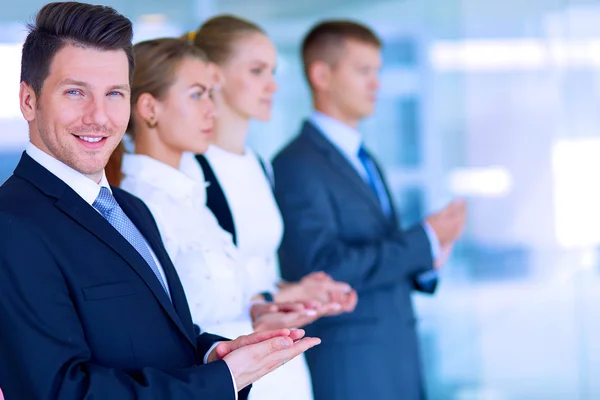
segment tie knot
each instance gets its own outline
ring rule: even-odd
[[[358,152],[358,156],[361,161],[368,160],[371,158],[362,144],[359,148]]]
[[[109,189],[105,187],[101,187],[100,192],[97,197],[93,204],[93,207],[98,210],[101,214],[105,216],[112,210],[119,206]]]

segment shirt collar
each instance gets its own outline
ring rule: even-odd
[[[79,172],[73,169],[57,159],[41,150],[30,142],[29,142],[25,150],[28,155],[54,175],[64,182],[89,204],[93,205],[100,192],[101,187],[105,187],[112,191],[103,170],[101,181],[97,183]]]
[[[149,156],[137,154],[125,154],[123,158],[122,171],[126,178],[130,178],[141,181],[154,187],[159,188],[161,192],[166,192],[171,196],[179,198],[194,195],[199,183],[191,177],[187,176],[185,173]]]
[[[317,111],[313,111],[310,120],[323,134],[328,140],[347,156],[356,157],[362,144],[362,136],[357,130],[329,116]]]
[[[205,178],[201,167],[199,163],[196,158],[196,154],[189,152],[184,152],[181,159],[180,164],[179,170],[187,176],[191,178],[197,182],[204,184],[205,182]]]

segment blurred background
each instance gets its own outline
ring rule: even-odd
[[[600,399],[600,273],[597,250],[600,236],[600,0],[592,0],[305,0],[119,0],[98,2],[113,6],[134,21],[135,41],[182,34],[217,13],[233,13],[259,23],[269,34],[279,49],[278,84],[272,122],[252,125],[252,142],[259,153],[268,158],[295,134],[310,109],[308,91],[301,73],[298,43],[311,25],[323,18],[352,18],[371,25],[385,41],[382,86],[376,114],[361,126],[368,144],[385,164],[404,223],[410,225],[456,196],[467,198],[470,209],[467,230],[443,273],[443,282],[436,297],[416,296],[428,390],[432,399],[483,400],[534,399]],[[10,175],[27,141],[27,129],[18,107],[20,48],[26,33],[24,26],[46,2],[41,0],[1,1],[0,15],[0,183]]]

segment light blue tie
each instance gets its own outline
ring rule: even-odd
[[[382,209],[387,216],[391,216],[391,204],[382,178],[374,162],[364,148],[361,146],[358,152],[358,157],[367,172],[368,178],[368,183],[372,190],[379,200]]]
[[[143,236],[132,222],[123,211],[112,194],[109,189],[105,187],[101,187],[100,193],[92,205],[137,251],[143,257],[154,273],[168,296],[170,297],[169,291],[160,273],[157,265],[152,256]]]

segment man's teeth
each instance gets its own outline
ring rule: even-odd
[[[90,143],[96,143],[102,140],[103,139],[102,137],[98,137],[94,138],[90,137],[78,136],[80,139]]]

